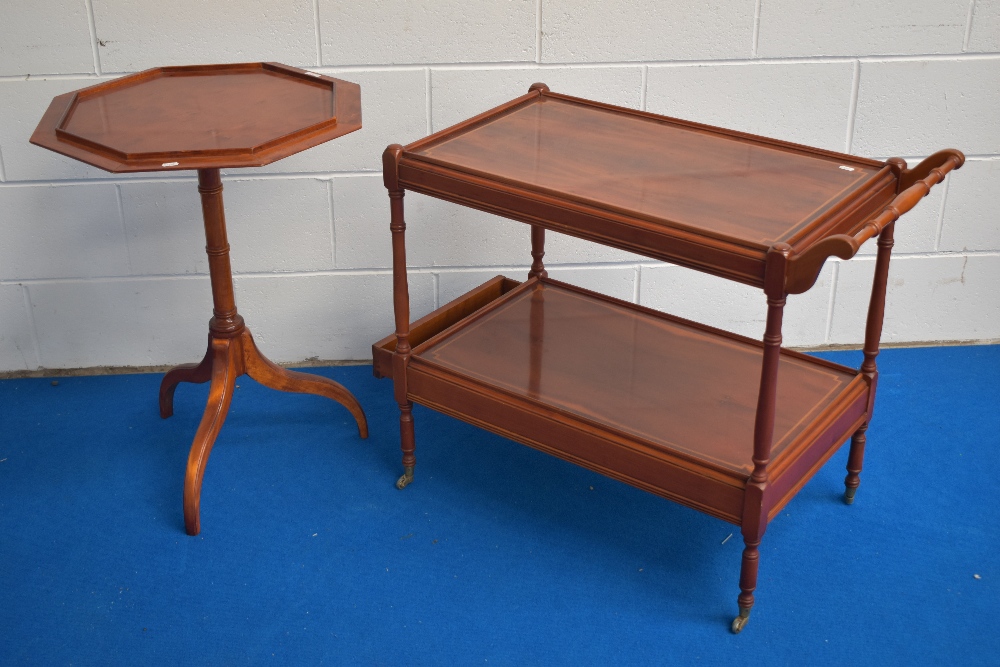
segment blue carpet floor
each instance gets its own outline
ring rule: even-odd
[[[188,538],[182,529],[181,492],[187,452],[205,400],[207,386],[180,385],[173,419],[160,420],[156,405],[158,374],[0,381],[0,664],[135,665],[352,664],[391,665],[726,664],[998,664],[1000,587],[1000,346],[886,350],[879,358],[882,374],[862,484],[853,507],[841,503],[846,447],[830,461],[771,524],[763,540],[757,603],[746,631],[735,637],[727,629],[735,610],[742,542],[735,527],[417,407],[417,481],[401,493],[392,484],[400,472],[397,421],[389,380],[375,381],[368,366],[315,369],[354,390],[369,415],[372,437],[361,442],[346,410],[322,398],[273,392],[244,377],[207,469],[202,497],[202,535]],[[858,353],[826,353],[825,358],[856,365]]]

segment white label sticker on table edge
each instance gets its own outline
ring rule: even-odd
[[[838,167],[840,169],[848,171],[852,171],[856,170],[852,167],[842,165]]]
[[[165,163],[162,163],[161,167],[167,167],[178,166],[180,162],[169,162]]]

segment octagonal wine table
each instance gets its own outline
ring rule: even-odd
[[[228,412],[237,378],[245,374],[271,389],[321,395],[343,404],[355,418],[361,438],[367,438],[367,420],[356,398],[341,385],[329,379],[279,368],[260,353],[236,308],[224,215],[220,168],[262,166],[361,128],[359,85],[275,63],[236,64],[157,68],[55,97],[32,136],[32,143],[115,173],[197,170],[215,314],[209,321],[208,351],[200,363],[181,365],[167,372],[160,386],[159,405],[162,418],[173,415],[173,394],[179,382],[211,383],[207,405],[189,454],[184,487],[185,530],[192,535],[199,533],[200,492],[207,459]]]

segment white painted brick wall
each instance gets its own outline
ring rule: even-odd
[[[752,38],[754,27],[754,1],[684,0],[631,0],[627,2],[600,0],[541,0],[541,63],[572,62],[655,61],[733,58],[749,58],[752,54]]]
[[[168,364],[178,360],[199,361],[204,354],[207,343],[207,325],[212,306],[208,277],[117,279],[47,281],[28,284],[41,366],[45,368],[65,368],[103,366],[143,366]]]
[[[966,60],[951,58],[945,60],[879,61],[862,63],[852,150],[860,154],[884,156],[928,155],[945,146],[955,146],[972,155],[1000,154],[1000,123],[996,122],[996,110],[1000,108],[1000,58]]]
[[[543,79],[552,90],[616,105],[639,109],[641,105],[642,81],[642,67],[610,67],[566,68],[540,70],[536,68],[480,69],[431,69],[431,82],[433,131],[438,131],[526,93],[530,85]]]
[[[940,237],[939,250],[963,252],[968,251],[996,251],[1000,246],[1000,160],[968,161],[960,173],[962,178],[954,180],[948,187],[948,195]]]
[[[975,0],[969,33],[968,50],[978,52],[995,52],[1000,51],[1000,0]]]
[[[639,304],[759,339],[763,336],[766,316],[766,298],[761,290],[681,267],[661,265],[641,268]],[[825,267],[813,288],[803,295],[789,295],[783,319],[783,344],[789,346],[821,346],[826,340],[833,270],[831,265]]]
[[[647,83],[647,110],[653,112],[756,134],[767,134],[787,140],[837,151],[846,151],[846,125],[850,116],[855,65],[850,62],[842,62],[704,65],[649,67]]]
[[[7,370],[25,371],[35,369],[39,364],[35,338],[31,322],[25,291],[21,284],[0,284],[0,357],[0,368]]]
[[[909,0],[879,0],[864,2],[849,2],[825,0],[763,0],[760,4],[760,28],[758,40],[758,55],[763,57],[928,54],[953,53],[960,51],[966,32],[970,2],[966,0],[938,0],[932,3]]]
[[[297,66],[315,64],[317,55],[317,42],[313,0],[285,0],[277,4],[271,0],[240,0],[236,2],[204,2],[200,0],[135,0],[131,2],[112,0],[92,0],[102,72],[127,73],[165,65],[259,61],[276,61]]]
[[[7,6],[3,8],[0,23],[0,75],[15,75],[34,72],[56,74],[95,73],[95,65],[86,4],[75,0],[33,0],[28,12]]]
[[[934,257],[900,257],[891,264],[884,326],[882,339],[890,344],[912,341],[910,331],[919,330],[925,341],[949,341],[959,339],[1000,339],[1000,301],[997,290],[1000,280],[1000,253],[977,255],[946,255]],[[840,264],[830,338],[832,343],[859,344],[863,342],[864,322],[874,264],[873,259],[857,259]]]
[[[493,62],[532,62],[536,55],[536,0],[417,0],[386,0],[376,3],[319,0],[320,19],[319,24],[324,62],[331,64],[387,64]]]
[[[0,280],[67,278],[83,278],[126,275],[130,273],[128,253],[115,184],[101,183],[90,185],[45,185],[13,188],[9,187],[0,188],[0,210],[3,216],[4,243],[0,244]]]
[[[8,182],[33,181],[57,181],[67,179],[106,179],[111,175],[104,171],[29,144],[30,137],[53,97],[83,87],[96,84],[106,79],[99,78],[46,80],[42,79],[26,79],[23,75],[15,79],[0,80],[0,153],[3,159],[4,180]]]
[[[884,338],[895,343],[1000,339],[1000,0],[882,0],[868,3],[813,0],[485,0],[401,0],[351,4],[326,0],[241,0],[223,3],[83,0],[38,0],[4,5],[0,38],[0,371],[190,362],[202,356],[211,304],[198,197],[193,173],[114,175],[28,144],[28,139],[52,96],[156,65],[276,60],[357,82],[362,86],[363,130],[260,169],[228,170],[223,176],[238,305],[266,353],[277,361],[366,359],[372,342],[392,330],[388,206],[380,174],[380,154],[388,143],[407,143],[524,93],[537,80],[557,91],[882,159],[897,154],[912,162],[949,145],[967,152],[969,162],[898,223]],[[764,301],[760,291],[550,232],[545,260],[552,277],[755,337],[763,329]],[[406,197],[412,310],[415,318],[500,272],[523,280],[530,260],[527,226],[411,193]],[[789,299],[784,340],[791,345],[859,344],[862,338],[874,249],[871,242],[854,261],[829,263],[811,292]]]
[[[233,272],[279,272],[332,270],[334,266],[332,222],[329,181],[311,178],[291,179],[229,180],[224,182],[223,196]],[[204,233],[196,179],[183,181],[153,181],[121,184],[125,226],[132,265],[146,274],[165,275],[208,272]]]
[[[255,339],[268,357],[277,362],[290,362],[308,359],[363,359],[371,357],[371,344],[389,333],[393,319],[391,274],[317,274],[282,277],[274,276],[236,276],[235,285],[238,306],[252,329]],[[434,309],[433,275],[416,273],[408,278],[411,314],[415,320]]]

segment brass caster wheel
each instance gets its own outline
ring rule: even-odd
[[[853,504],[857,488],[848,488],[845,490],[844,499],[845,504],[849,505]]]
[[[397,480],[396,484],[396,488],[402,490],[413,481],[413,466],[406,466],[404,469],[404,474]]]
[[[749,621],[749,615],[750,609],[740,610],[740,615],[733,620],[731,626],[731,632],[735,634],[739,634]]]

